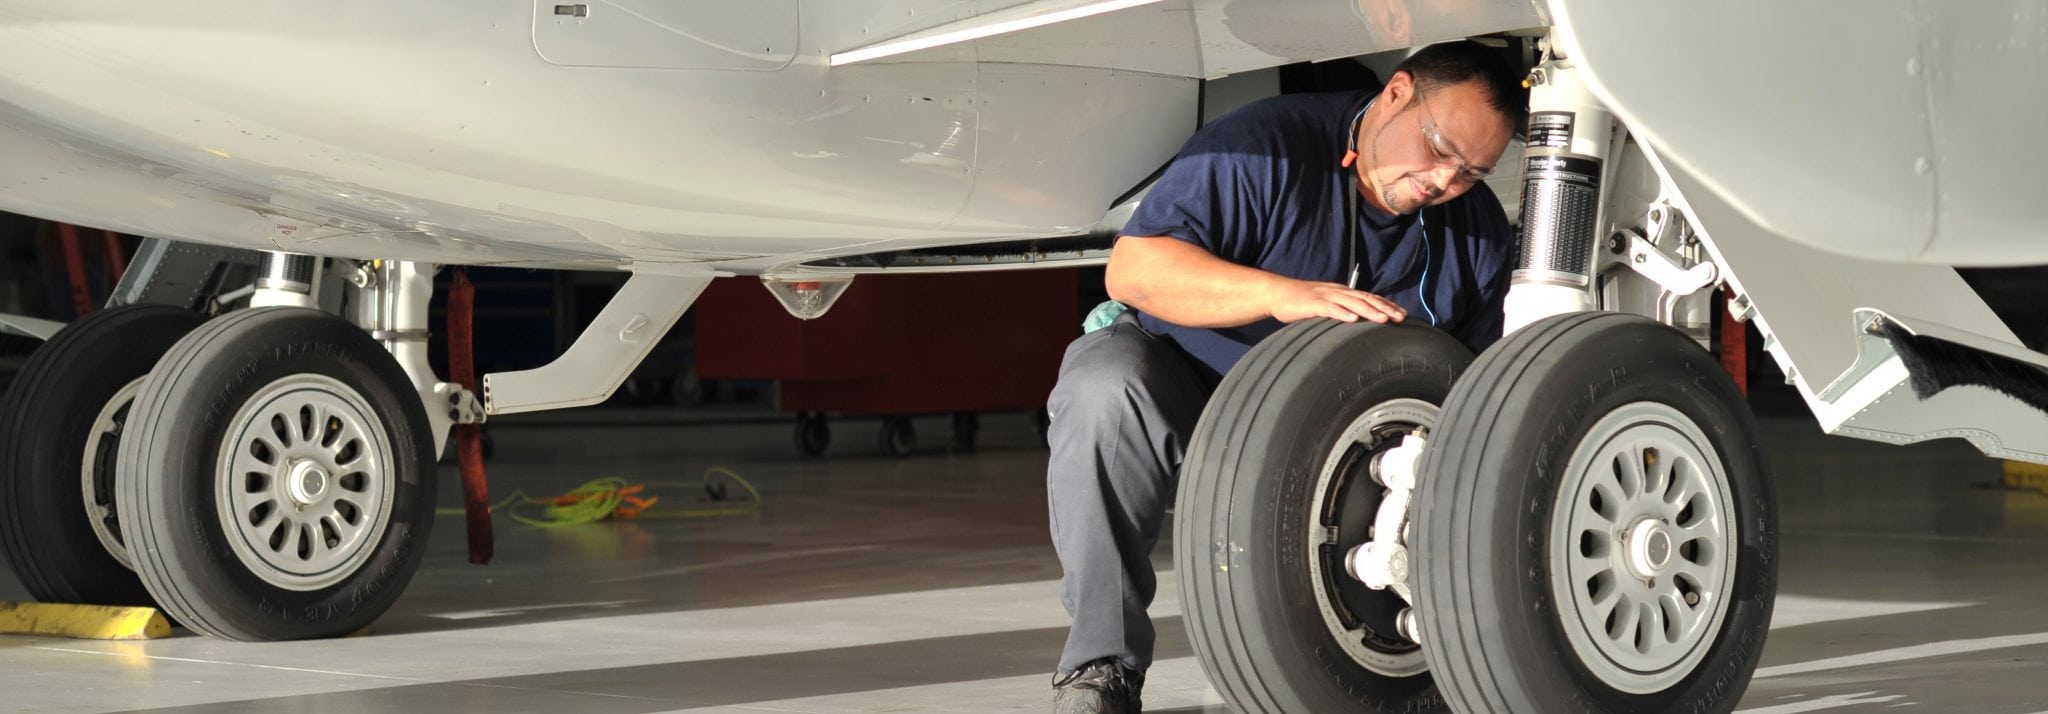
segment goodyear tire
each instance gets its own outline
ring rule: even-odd
[[[1472,356],[1459,341],[1428,327],[1313,320],[1288,326],[1253,349],[1219,385],[1191,438],[1177,501],[1174,540],[1183,611],[1191,642],[1211,681],[1230,705],[1244,712],[1434,711],[1444,706],[1416,644],[1399,635],[1394,619],[1407,604],[1391,591],[1373,591],[1349,577],[1342,566],[1344,554],[1365,540],[1384,491],[1369,473],[1373,456],[1399,443],[1403,435],[1433,426],[1438,405]]]
[[[421,561],[433,519],[436,469],[423,403],[392,356],[351,323],[315,310],[259,307],[218,318],[178,342],[152,373],[138,398],[120,446],[119,501],[139,576],[164,610],[195,631],[234,640],[283,640],[341,636],[368,626],[397,600]]]
[[[1543,712],[1732,711],[1760,658],[1773,604],[1777,546],[1774,501],[1752,418],[1731,380],[1708,353],[1679,331],[1640,317],[1610,312],[1549,317],[1512,334],[1480,357],[1444,404],[1443,419],[1423,455],[1414,524],[1418,610],[1426,657],[1452,706],[1461,711]]]
[[[116,448],[142,380],[172,345],[206,320],[200,313],[162,305],[132,305],[98,311],[65,327],[29,357],[0,406],[0,529],[0,545],[19,580],[34,598],[48,602],[147,606],[153,601],[129,565],[115,495]]]

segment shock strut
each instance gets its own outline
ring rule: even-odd
[[[1613,117],[1583,83],[1568,58],[1551,56],[1530,72],[1530,94],[1520,222],[1520,251],[1505,304],[1505,332],[1511,333],[1530,323],[1552,315],[1596,309],[1592,274],[1602,211],[1602,177],[1614,130]]]

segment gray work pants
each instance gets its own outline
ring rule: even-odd
[[[1050,400],[1048,491],[1052,538],[1063,569],[1061,595],[1073,622],[1057,669],[1065,674],[1094,660],[1112,656],[1131,669],[1143,671],[1152,663],[1155,632],[1147,612],[1157,587],[1150,556],[1173,498],[1188,440],[1213,389],[1186,354],[1171,341],[1147,333],[1129,312],[1107,327],[1079,338],[1068,347]]]

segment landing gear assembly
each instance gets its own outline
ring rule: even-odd
[[[218,256],[153,240],[116,294],[173,304],[126,304],[99,312],[60,331],[31,359],[6,399],[0,443],[0,548],[35,598],[49,601],[157,606],[182,625],[217,638],[264,641],[342,636],[371,624],[398,598],[419,566],[434,521],[437,449],[455,423],[480,423],[484,414],[597,403],[608,396],[710,280],[709,276],[635,276],[561,360],[538,369],[485,376],[497,389],[492,403],[433,375],[425,351],[434,266],[398,261],[356,262],[282,253],[244,256],[234,271]]]
[[[1190,639],[1218,690],[1241,711],[1549,711],[1560,702],[1590,702],[1595,711],[1731,710],[1760,656],[1774,593],[1777,525],[1754,426],[1736,387],[1710,355],[1679,331],[1637,316],[1591,311],[1542,319],[1473,360],[1456,341],[1431,329],[1314,322],[1291,326],[1260,346],[1224,381],[1198,429],[1182,480],[1175,530],[1176,558]],[[1529,657],[1528,652],[1565,652],[1565,657]]]
[[[1731,711],[1759,661],[1774,599],[1777,539],[1773,495],[1746,402],[1706,347],[1708,300],[1718,285],[1740,293],[1707,235],[1653,155],[1594,100],[1565,59],[1553,56],[1532,72],[1532,109],[1544,124],[1546,141],[1530,147],[1525,174],[1522,248],[1507,306],[1508,335],[1474,360],[1458,342],[1430,328],[1309,322],[1289,326],[1254,349],[1222,382],[1191,442],[1176,511],[1175,553],[1189,638],[1218,692],[1240,711]]]
[[[229,639],[272,640],[338,636],[362,628],[382,614],[404,589],[423,555],[434,508],[436,438],[454,418],[430,419],[421,387],[427,283],[417,265],[358,266],[352,307],[362,324],[316,309],[324,262],[309,256],[274,253],[261,256],[245,308],[210,321],[188,305],[128,304],[100,311],[63,329],[38,351],[7,398],[0,451],[8,489],[3,544],[9,561],[36,598],[48,601],[156,606],[195,631]],[[176,258],[159,244],[148,249],[134,280],[181,285]],[[219,264],[207,263],[187,273],[220,276]],[[175,290],[177,303],[218,305]],[[425,380],[426,389],[449,393],[449,386]]]

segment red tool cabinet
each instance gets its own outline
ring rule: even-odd
[[[1079,334],[1076,270],[1036,269],[1001,272],[860,276],[824,317],[806,322],[790,316],[755,276],[715,280],[695,305],[696,369],[703,378],[778,379],[781,410],[798,413],[797,444],[805,453],[821,453],[829,439],[824,413],[883,416],[883,450],[902,457],[916,448],[908,418],[912,415],[953,413],[955,446],[972,447],[978,412],[1041,411],[1051,389],[1066,345]]]

